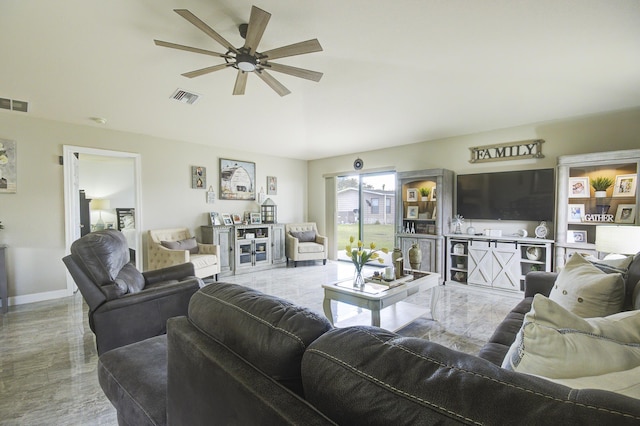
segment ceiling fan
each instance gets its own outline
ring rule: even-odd
[[[227,49],[226,54],[154,39],[155,45],[223,58],[225,63],[183,73],[185,77],[192,78],[231,67],[238,70],[232,95],[243,95],[245,91],[248,73],[253,73],[259,77],[281,97],[291,93],[288,89],[271,75],[268,71],[274,71],[318,82],[323,74],[315,71],[274,63],[270,60],[320,51],[323,49],[317,39],[309,40],[258,53],[257,49],[270,18],[271,14],[253,5],[248,24],[242,24],[239,28],[241,36],[245,39],[244,46],[236,48],[230,44],[226,39],[189,11],[185,9],[174,9],[174,11]]]

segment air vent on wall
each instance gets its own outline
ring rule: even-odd
[[[181,89],[177,89],[173,94],[171,98],[176,100],[182,103],[190,104],[194,104],[199,98],[201,95],[189,92],[186,91]]]
[[[28,112],[28,102],[24,101],[8,99],[9,98],[0,98],[0,109],[4,109],[22,112]]]

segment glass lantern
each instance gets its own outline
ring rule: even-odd
[[[275,203],[268,197],[260,206],[261,210],[261,215],[262,223],[277,223],[277,207]]]

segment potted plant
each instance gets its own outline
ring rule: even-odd
[[[613,179],[612,178],[600,176],[595,178],[591,180],[591,185],[594,189],[596,198],[602,198],[606,197],[606,190],[614,184]]]
[[[421,197],[421,201],[428,201],[431,190],[430,188],[426,187],[420,187],[419,190]]]

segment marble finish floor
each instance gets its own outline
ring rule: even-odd
[[[117,425],[116,412],[102,392],[97,379],[97,356],[93,335],[88,326],[86,305],[79,293],[67,298],[10,307],[9,312],[0,316],[0,425]],[[490,336],[497,325],[520,299],[520,295],[491,291],[460,285],[443,286],[437,310],[438,322],[428,316],[422,317],[397,332],[402,335],[424,338],[464,352],[475,354]],[[237,283],[279,296],[323,314],[322,306],[323,294],[321,284],[352,278],[353,268],[348,262],[330,262],[324,266],[319,263],[299,263],[298,267],[278,268],[266,271],[223,278],[225,282]],[[357,308],[332,301],[332,308],[340,320],[361,313]],[[431,291],[412,295],[405,301],[429,307]]]

